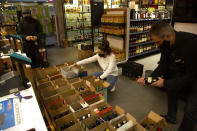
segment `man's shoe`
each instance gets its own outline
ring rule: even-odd
[[[164,119],[165,117],[165,120],[169,123],[173,124],[177,124],[177,120],[174,118],[170,117],[167,115],[161,115]]]

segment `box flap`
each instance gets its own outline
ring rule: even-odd
[[[131,115],[128,113],[127,112],[126,117],[130,120],[135,124],[136,123],[136,119]]]
[[[121,107],[120,107],[116,105],[115,107],[115,111],[116,110],[118,114],[125,114],[124,108],[123,110]]]
[[[159,115],[155,113],[152,111],[147,115],[149,116],[146,116],[152,120],[157,123],[163,120],[163,118]]]

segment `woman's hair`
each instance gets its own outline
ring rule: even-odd
[[[106,52],[109,56],[111,53],[111,49],[109,45],[109,42],[107,40],[103,40],[102,44],[100,44],[98,48],[103,51]]]

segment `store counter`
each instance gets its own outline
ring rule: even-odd
[[[9,127],[11,127],[5,130],[8,131],[25,131],[29,130],[33,128],[37,131],[47,131],[47,129],[43,118],[34,92],[32,86],[30,88],[22,91],[20,93],[23,97],[25,96],[33,96],[32,98],[28,99],[23,99],[22,97],[21,103],[20,100],[14,94],[8,95],[0,98],[0,130],[4,130],[4,128]],[[8,99],[10,98],[15,98],[13,99]]]

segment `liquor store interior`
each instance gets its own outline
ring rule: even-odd
[[[197,67],[197,1],[193,0],[188,1],[186,0],[0,0],[0,130],[5,131],[197,131]]]

